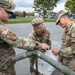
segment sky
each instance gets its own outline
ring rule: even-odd
[[[15,7],[14,11],[20,11],[33,12],[35,10],[31,7],[33,7],[33,1],[35,0],[13,0],[15,5],[17,6]],[[61,11],[59,10],[64,10],[65,9],[64,5],[66,1],[67,0],[61,0],[57,3],[57,7],[56,7],[52,10],[55,12]]]

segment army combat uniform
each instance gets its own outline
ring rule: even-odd
[[[62,47],[60,51],[59,52],[59,62],[60,60],[62,64],[67,67],[73,71],[75,71],[75,25],[74,21],[71,21],[70,19],[71,15],[63,10],[59,11],[59,12],[56,16],[56,24],[58,25],[59,24],[62,28],[66,28],[64,33],[62,37]],[[65,75],[63,74],[62,74],[60,75]],[[66,20],[66,21],[65,22],[65,20]]]
[[[62,37],[62,47],[59,54],[60,54],[60,59],[63,65],[64,65],[70,69],[74,71],[75,71],[75,23],[73,21],[72,24],[70,28],[66,29],[65,30],[65,31]],[[63,52],[61,52],[62,49]]]
[[[7,19],[13,14],[13,10],[12,9],[14,8],[14,4],[13,4],[12,0],[0,0],[0,21],[1,19],[0,24],[0,75],[15,75],[15,71],[14,66],[15,62],[11,60],[13,59],[10,57],[14,57],[15,56],[15,52],[13,47],[15,47],[28,50],[32,50],[40,48],[40,47],[44,49],[44,47],[42,46],[46,45],[45,49],[46,48],[47,48],[48,45],[44,43],[44,44],[39,43],[35,41],[30,40],[25,38],[20,37],[13,32],[1,22],[5,22],[9,20]]]
[[[45,43],[49,45],[50,47],[51,45],[50,36],[50,32],[46,29],[46,32],[45,34],[41,36],[37,34],[34,30],[30,33],[29,38],[31,40],[33,40],[41,43]],[[33,27],[36,28],[33,26],[37,26],[36,29],[41,30],[45,27],[46,28],[45,26],[44,27],[44,23],[43,19],[39,18],[34,18],[36,19],[33,19],[31,23],[32,23]],[[36,72],[34,68],[33,69],[34,62],[35,64],[36,58],[34,54],[31,58],[30,56],[30,71],[32,74],[31,75],[36,75]],[[39,73],[38,71],[38,75],[42,75]],[[40,28],[39,29],[39,27],[40,27]],[[35,74],[33,74],[33,73],[34,73]]]

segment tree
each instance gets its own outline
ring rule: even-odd
[[[34,0],[34,7],[33,7],[35,11],[36,11],[40,14],[42,11],[43,13],[43,18],[45,18],[45,16],[48,10],[49,12],[51,10],[52,11],[56,5],[56,3],[60,0]]]
[[[34,16],[34,12],[31,12],[31,16]]]
[[[26,13],[27,12],[23,11],[23,17],[26,17]]]
[[[73,13],[71,14],[75,14],[75,0],[67,0],[65,4],[65,9],[69,11],[67,12]]]
[[[27,16],[30,17],[34,16],[34,12],[27,12]]]
[[[23,17],[23,12],[19,11],[15,11],[18,15],[19,17]]]

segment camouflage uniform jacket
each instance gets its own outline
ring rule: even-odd
[[[12,62],[10,58],[11,56],[12,58],[15,54],[15,52],[13,48],[14,47],[25,49],[30,50],[28,49],[33,50],[35,48],[36,44],[36,42],[29,40],[25,38],[20,37],[13,32],[8,28],[1,22],[0,23],[0,71],[3,70],[7,69],[10,64],[11,66]]]
[[[65,31],[62,37],[62,47],[60,51],[60,56],[62,63],[63,64],[73,70],[75,70],[75,23],[73,21],[72,24],[68,29],[65,29]],[[62,49],[63,52],[61,52]]]
[[[46,43],[46,44],[50,45],[51,48],[50,34],[50,33],[47,29],[47,33],[42,36],[37,35],[34,31],[31,32],[29,36],[29,39],[31,39],[38,42],[42,43]]]
[[[50,34],[48,30],[47,29],[47,33],[42,36],[37,35],[34,31],[34,29],[30,34],[28,38],[31,40],[36,41],[41,43],[45,43],[51,46],[51,41],[49,40],[50,38]],[[36,72],[34,68],[33,67],[34,64],[36,60],[36,56],[34,55],[33,54],[30,58],[30,71],[31,73],[35,73],[36,75]],[[38,71],[38,75],[41,75],[43,74],[40,74]],[[39,50],[43,51],[44,53],[44,51],[39,48]]]

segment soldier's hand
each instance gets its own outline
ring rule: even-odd
[[[54,49],[52,49],[52,53],[53,51],[54,55],[58,55],[59,51],[60,50]]]
[[[45,43],[41,43],[40,45],[41,49],[48,50],[50,49],[50,46],[49,45]]]

